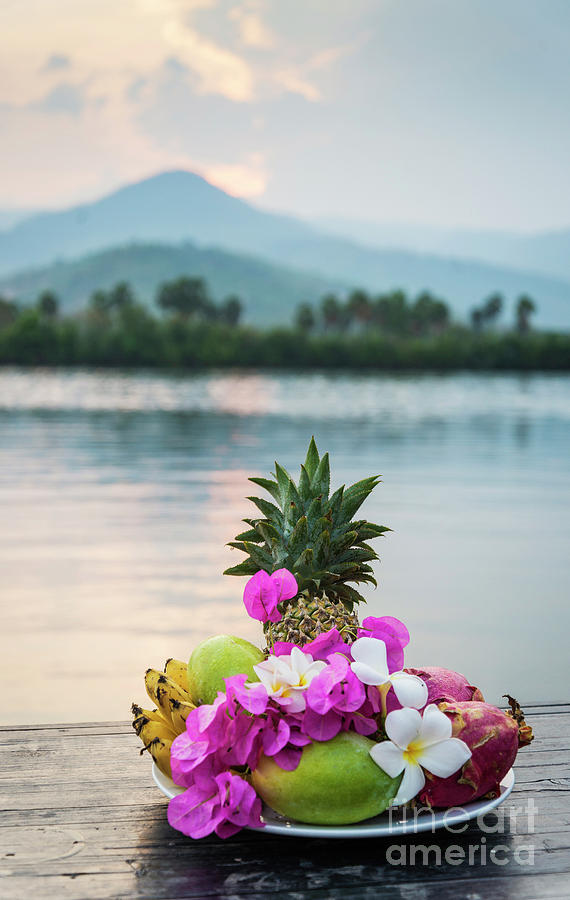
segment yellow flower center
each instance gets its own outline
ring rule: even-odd
[[[417,757],[421,752],[424,746],[418,741],[412,741],[408,746],[403,752],[403,757],[406,763],[410,763],[418,766]]]

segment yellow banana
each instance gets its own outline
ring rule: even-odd
[[[145,675],[145,686],[149,696],[157,705],[162,714],[168,721],[172,721],[170,701],[172,699],[184,703],[190,702],[190,698],[187,692],[183,690],[180,686],[165,674],[153,669],[148,669]]]
[[[169,777],[172,777],[170,762],[170,754],[172,743],[172,739],[171,734],[162,723],[147,721],[140,729],[139,735],[144,744],[141,754],[146,750],[150,753],[160,770]]]
[[[188,691],[187,664],[179,660],[171,658],[166,661],[164,669],[165,674],[177,684],[186,692]]]
[[[172,723],[175,731],[178,733],[183,733],[186,729],[186,718],[192,710],[196,708],[194,704],[190,702],[182,702],[171,698],[170,701]]]
[[[158,723],[165,727],[167,730],[172,732],[173,738],[177,732],[174,731],[172,721],[170,717],[166,718],[159,709],[152,710],[144,709],[137,704],[133,703],[131,709],[133,716],[133,727],[138,735],[142,726],[148,722],[153,721]]]

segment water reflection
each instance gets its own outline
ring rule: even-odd
[[[251,509],[244,496],[252,492],[247,475],[268,473],[276,459],[296,471],[311,433],[331,452],[335,484],[381,471],[385,481],[367,503],[366,515],[395,529],[381,544],[380,590],[368,593],[368,612],[401,615],[415,635],[409,659],[419,664],[441,663],[467,672],[493,701],[506,690],[525,700],[562,700],[566,651],[563,636],[569,621],[566,598],[568,509],[570,416],[567,377],[442,377],[222,375],[184,377],[82,373],[26,373],[15,371],[0,373],[0,564],[4,626],[0,638],[6,721],[22,721],[19,658],[28,660],[27,718],[41,721],[124,718],[130,699],[141,698],[142,671],[172,655],[187,656],[195,642],[221,629],[260,641],[258,627],[241,612],[242,580],[222,577],[221,570],[240,556],[225,546]],[[528,660],[543,662],[540,684]]]

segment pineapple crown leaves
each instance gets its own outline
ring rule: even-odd
[[[301,592],[324,592],[332,600],[341,601],[350,612],[355,603],[364,601],[363,596],[346,582],[377,584],[370,563],[379,558],[367,541],[380,536],[391,529],[362,520],[353,520],[354,515],[380,480],[378,476],[368,477],[347,488],[342,486],[330,496],[330,468],[328,452],[320,457],[313,437],[297,484],[285,469],[276,462],[274,480],[260,477],[250,477],[250,481],[267,491],[275,502],[254,496],[249,497],[263,517],[243,519],[249,527],[228,544],[246,553],[246,560],[226,570],[225,575],[253,575],[261,568],[270,574],[280,568],[286,568],[294,574]]]

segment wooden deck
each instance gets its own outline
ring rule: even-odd
[[[127,723],[28,726],[3,729],[0,739],[0,896],[4,900],[82,898],[150,898],[154,900],[189,898],[346,900],[377,897],[402,900],[532,900],[570,897],[570,709],[569,705],[526,708],[527,718],[536,733],[534,744],[519,753],[514,792],[503,807],[517,818],[505,819],[503,833],[484,833],[472,822],[463,835],[439,832],[391,840],[341,841],[283,839],[261,833],[242,832],[226,842],[214,837],[195,842],[170,829],[166,820],[166,800],[151,782],[150,759],[138,756],[140,744]],[[392,859],[420,845],[430,847],[429,863],[423,866],[421,851],[413,865],[389,865],[386,856],[391,846]],[[451,845],[462,847],[467,859],[454,865],[445,861],[445,850]],[[534,829],[528,827],[526,804],[532,798],[536,806]],[[486,820],[489,829],[498,822],[494,812]],[[438,849],[443,858],[439,866],[434,859]],[[474,865],[468,863],[469,847],[473,852]]]

